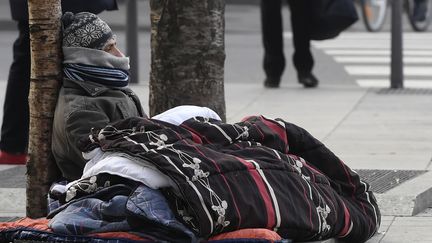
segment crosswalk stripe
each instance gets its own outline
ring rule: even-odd
[[[353,39],[357,40],[364,39],[372,39],[376,40],[381,39],[390,39],[391,35],[391,32],[386,32],[382,31],[384,32],[373,33],[367,32],[344,32],[334,39],[328,41],[347,39]],[[403,32],[402,36],[404,40],[428,39],[432,39],[432,36],[430,32],[425,32],[421,33],[417,32]],[[287,37],[292,35],[290,32],[286,32],[291,34],[286,35]]]
[[[360,40],[367,39],[380,40],[384,39],[389,40],[391,36],[391,32],[383,32],[385,31],[376,33],[364,32],[344,32],[338,36],[334,39],[326,40],[324,41],[335,41],[339,40],[348,39]],[[405,40],[416,40],[421,39],[426,40],[431,39],[432,41],[432,36],[431,32],[422,32],[424,33],[416,32],[404,32],[402,36],[404,41]],[[288,39],[292,38],[292,32],[288,31],[283,33],[284,38]],[[315,43],[322,42],[320,41],[312,41]]]
[[[379,55],[383,55],[388,56],[391,54],[390,50],[363,50],[343,49],[330,49],[326,50],[325,48],[324,52],[329,55]],[[404,50],[404,55],[417,56],[432,56],[432,51],[412,50]]]
[[[345,68],[348,73],[352,75],[367,75],[382,76],[386,76],[390,75],[390,69],[389,65],[373,65],[375,66],[369,65],[346,65]],[[432,68],[428,66],[405,66],[403,71],[405,75],[412,76],[432,76]]]
[[[362,41],[361,43],[357,42],[351,42],[353,43],[345,42],[335,42],[329,43],[315,44],[314,46],[317,48],[342,48],[347,49],[351,48],[362,49],[386,49],[390,50],[390,43],[376,43],[364,42]],[[427,44],[423,43],[404,43],[404,49],[407,50],[432,50],[432,45],[428,44]],[[430,42],[432,43],[432,39]]]
[[[335,56],[334,58],[336,62],[343,63],[371,63],[382,64],[386,64],[390,63],[391,59],[389,56],[347,56]],[[404,57],[403,59],[403,63],[406,64],[432,64],[432,57],[413,57],[409,56],[411,57]]]
[[[390,87],[390,83],[389,78],[391,70],[390,64],[391,60],[391,36],[390,32],[371,33],[347,32],[334,39],[323,41],[313,41],[312,45],[326,54],[332,57],[336,62],[341,64],[349,75],[353,76],[360,87]],[[404,87],[413,88],[421,88],[432,89],[432,32],[421,33],[410,32],[408,33],[403,33],[403,39]],[[290,38],[293,36],[287,33],[286,37]]]

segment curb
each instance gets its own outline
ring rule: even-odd
[[[429,171],[424,174],[405,182],[383,194],[374,194],[378,201],[378,204],[382,215],[393,216],[414,216],[420,213],[428,208],[432,206],[432,171]]]

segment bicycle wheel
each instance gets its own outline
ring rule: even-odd
[[[415,31],[417,31],[421,32],[426,31],[431,23],[432,19],[432,0],[406,0],[406,9],[409,21],[410,24]]]
[[[386,17],[387,11],[388,0],[361,0],[361,8],[362,18],[364,23],[367,30],[373,32],[380,31],[383,26]]]

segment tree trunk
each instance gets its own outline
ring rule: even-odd
[[[224,18],[225,0],[151,0],[151,59],[150,92],[149,103],[151,116],[155,115],[175,106],[189,104],[209,107],[217,112],[223,120],[225,120],[224,71],[225,52],[224,47]]]
[[[30,113],[30,126],[29,145],[30,159],[27,165],[27,216],[33,218],[42,217],[46,215],[47,197],[47,193],[51,184],[59,175],[58,169],[51,154],[51,138],[53,117],[59,90],[61,77],[61,48],[60,32],[61,24],[60,20],[61,14],[61,0],[29,0],[29,17],[31,56],[31,79],[29,99]]]

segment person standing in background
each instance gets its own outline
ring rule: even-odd
[[[261,0],[261,13],[262,35],[264,50],[264,56],[263,65],[266,76],[264,86],[268,88],[278,88],[280,84],[282,74],[285,68],[285,60],[283,44],[283,29],[281,7],[282,9],[282,0]],[[293,63],[297,72],[298,82],[306,88],[312,88],[318,86],[318,80],[312,73],[314,62],[310,47],[310,35],[309,33],[311,22],[309,7],[312,0],[288,0],[291,13],[291,17],[292,35],[294,48]]]
[[[428,4],[427,0],[414,0],[414,5],[413,16],[415,21],[421,22],[426,20],[427,16]]]
[[[13,60],[9,72],[4,104],[3,120],[1,129],[0,146],[0,164],[25,164],[28,158],[27,154],[29,135],[29,111],[28,98],[30,82],[30,67],[31,63],[30,56],[30,43],[27,0],[10,0],[11,14],[13,20],[17,21],[19,34],[13,45]],[[85,11],[97,14],[105,10],[116,10],[118,9],[116,0],[62,0],[62,8],[63,12],[69,11],[75,13]]]

